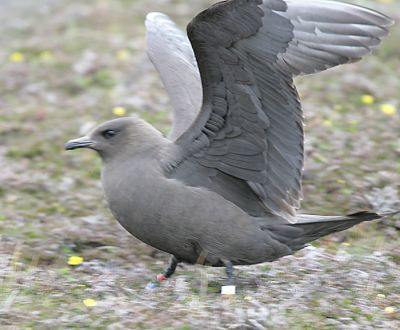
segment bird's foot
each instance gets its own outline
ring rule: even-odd
[[[164,273],[161,273],[156,276],[156,281],[154,282],[150,282],[146,285],[146,289],[149,290],[153,290],[158,287],[161,283],[166,281],[168,278],[172,276],[175,271],[179,261],[175,256],[171,256],[169,264]]]
[[[157,280],[157,282],[161,283],[167,280],[168,278],[165,274],[161,273],[159,274],[158,274],[156,278]]]
[[[161,273],[156,276],[156,281],[152,282],[150,282],[146,285],[146,289],[149,290],[153,290],[157,288],[160,284],[168,279],[168,278],[169,277],[162,273]]]

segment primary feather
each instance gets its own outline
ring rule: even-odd
[[[174,140],[184,132],[193,122],[201,108],[202,94],[200,76],[193,50],[187,37],[176,25],[169,17],[161,13],[157,13],[153,12],[148,14],[146,18],[147,38],[147,53],[159,73],[165,88],[168,93],[173,110],[173,126],[169,137]]]

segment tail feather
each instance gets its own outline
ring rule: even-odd
[[[329,234],[345,230],[365,221],[370,221],[393,215],[400,213],[400,211],[379,214],[371,212],[360,212],[344,216],[328,216],[306,215],[297,215],[297,223],[284,225],[283,224],[262,226],[265,229],[270,233],[271,237],[287,245],[294,251],[304,248],[306,244]]]
[[[348,215],[342,216],[330,216],[308,215],[297,215],[296,220],[298,221],[294,224],[302,225],[306,224],[321,223],[333,222],[344,221],[352,221],[359,220],[360,222],[373,220],[381,218],[385,216],[390,215],[397,213],[398,212],[392,213],[380,214],[371,212],[363,211],[364,212],[359,212]]]

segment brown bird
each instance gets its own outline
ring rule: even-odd
[[[170,253],[172,257],[163,277],[171,276],[179,262],[226,267],[229,287],[234,285],[233,265],[246,265],[273,261],[303,248],[307,243],[331,233],[347,229],[359,223],[389,215],[363,212],[342,216],[297,215],[301,193],[301,176],[303,168],[303,117],[299,99],[293,80],[295,75],[315,73],[344,63],[356,61],[376,48],[387,33],[392,20],[377,12],[354,5],[330,1],[232,0],[218,3],[197,15],[187,27],[188,39],[167,16],[157,13],[148,14],[147,21],[149,54],[160,73],[174,108],[172,133],[168,139],[145,121],[132,117],[113,120],[96,127],[89,136],[67,142],[66,149],[89,148],[96,150],[103,160],[102,182],[108,204],[116,219],[134,236],[153,247]]]

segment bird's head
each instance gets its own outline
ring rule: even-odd
[[[89,148],[97,151],[104,161],[139,153],[155,146],[162,137],[161,133],[141,119],[137,117],[125,117],[108,121],[96,127],[86,136],[76,139],[68,141],[65,145],[65,150],[72,150],[80,148]]]

